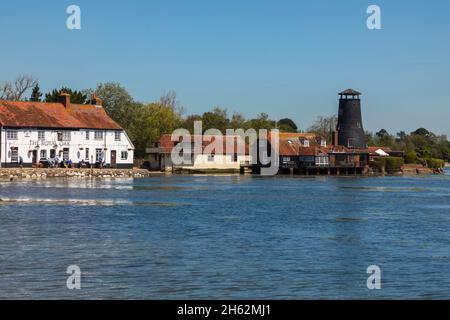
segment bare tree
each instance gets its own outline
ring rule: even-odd
[[[338,117],[334,115],[332,116],[326,116],[328,117],[319,116],[308,130],[310,132],[312,132],[323,136],[327,138],[327,140],[331,142],[332,132],[336,129]]]
[[[34,77],[26,75],[21,75],[16,78],[13,83],[6,81],[0,85],[0,99],[5,100],[14,100],[16,101],[23,100],[26,92],[30,90],[37,85],[37,81]]]
[[[10,100],[10,98],[12,90],[11,83],[9,82],[4,82],[0,84],[0,100]]]
[[[178,100],[177,95],[175,91],[169,91],[169,92],[160,97],[160,101],[159,104],[164,107],[168,107],[170,108],[181,115],[185,112],[184,108]]]

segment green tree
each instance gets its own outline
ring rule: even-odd
[[[230,128],[235,129],[247,129],[248,124],[245,118],[242,113],[234,112],[230,121]]]
[[[151,103],[142,106],[135,111],[135,118],[130,129],[131,134],[133,137],[137,156],[141,157],[145,155],[145,149],[150,145],[159,140],[162,134],[170,134],[182,124],[182,120],[180,114],[171,106],[163,105],[160,103]]]
[[[269,130],[274,129],[276,125],[275,121],[274,121],[270,119],[269,118],[268,114],[264,113],[260,113],[256,118],[249,121],[249,127],[254,129],[258,131],[259,130],[264,129]]]
[[[280,131],[287,132],[296,132],[298,131],[298,127],[297,126],[293,120],[288,118],[285,118],[278,121],[277,125]]]
[[[142,105],[136,104],[134,100],[127,90],[124,87],[117,83],[107,82],[107,83],[99,83],[93,93],[102,100],[102,105],[109,116],[126,129],[130,127],[133,121],[135,121],[136,113]]]
[[[30,101],[37,102],[41,102],[41,98],[43,94],[40,91],[40,89],[38,84],[37,82],[33,89],[31,94]]]
[[[405,157],[405,163],[409,164],[416,163],[417,159],[417,153],[415,151],[411,151],[407,153]]]
[[[60,88],[62,89],[55,89],[45,95],[45,102],[58,102],[59,97],[61,93],[66,93],[70,95],[71,103],[78,104],[84,104],[88,101],[87,97],[86,93],[85,95],[82,91],[73,90],[69,88],[65,87]]]
[[[182,122],[181,127],[188,130],[193,134],[194,132],[194,122],[197,121],[202,121],[202,116],[200,115],[194,114],[196,115],[190,115],[185,118]]]
[[[211,111],[209,112],[205,112],[202,117],[203,125],[203,130],[205,131],[209,129],[217,129],[221,131],[223,133],[225,133],[229,125],[229,120],[227,116],[227,110],[216,107]]]

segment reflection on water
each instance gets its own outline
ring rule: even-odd
[[[350,178],[310,177],[186,176],[160,177],[146,179],[86,180],[68,179],[27,182],[0,182],[0,298],[142,298],[157,299],[248,298],[271,299],[328,298],[450,298],[450,277],[447,272],[450,267],[450,178],[448,174],[444,176],[418,177]],[[79,265],[82,271],[82,289],[76,292],[65,289],[67,266]],[[374,264],[382,269],[382,291],[367,291],[367,267]]]

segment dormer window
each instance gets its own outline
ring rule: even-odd
[[[321,147],[327,147],[327,141],[323,139],[321,141]]]
[[[310,147],[310,143],[309,140],[304,140],[303,144],[305,148],[306,147]]]

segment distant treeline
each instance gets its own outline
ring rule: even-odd
[[[117,83],[100,83],[94,89],[76,90],[65,87],[53,90],[45,94],[41,93],[37,79],[29,76],[20,76],[13,82],[5,82],[0,85],[0,99],[7,100],[20,100],[56,102],[59,94],[63,92],[71,94],[71,102],[81,104],[90,103],[90,99],[94,94],[102,100],[103,106],[108,114],[125,129],[136,148],[136,157],[144,157],[145,149],[159,139],[162,134],[170,133],[179,128],[184,128],[193,132],[194,121],[201,120],[203,130],[214,128],[224,132],[228,129],[278,129],[285,132],[301,132],[293,120],[288,118],[278,120],[270,119],[266,113],[262,113],[251,119],[246,119],[242,113],[235,112],[230,115],[225,108],[216,107],[202,114],[186,115],[174,92],[170,92],[162,96],[158,101],[147,103],[137,102],[123,86]],[[406,152],[406,163],[418,163],[434,158],[449,161],[450,157],[450,143],[445,135],[437,135],[423,128],[421,128],[409,134],[402,131],[393,136],[383,129],[376,133],[366,133],[368,145],[372,146],[389,147],[395,150],[402,150]],[[337,124],[337,117],[333,115],[326,117],[318,117],[310,127],[303,131],[311,132],[325,136],[331,143],[331,135]]]

